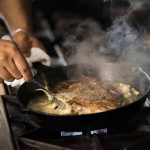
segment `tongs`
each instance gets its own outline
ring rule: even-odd
[[[37,81],[38,80],[33,79],[32,82],[42,88],[44,90],[38,89],[35,91],[42,91],[47,95],[48,99],[48,101],[49,99],[51,103],[53,103],[57,104],[58,107],[57,108],[61,109],[65,109],[65,104],[54,95],[54,93],[53,93],[46,87]]]

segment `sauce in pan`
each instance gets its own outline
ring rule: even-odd
[[[58,107],[56,103],[53,103],[49,101],[47,96],[44,94],[38,97],[36,97],[32,100],[29,103],[27,107],[30,109],[46,113],[61,114],[59,115],[70,114],[87,114],[99,112],[103,112],[109,110],[117,108],[132,102],[140,95],[140,93],[129,85],[128,84],[112,82],[102,81],[100,81],[94,78],[83,76],[82,77],[75,79],[69,80],[61,83],[56,86],[53,91],[55,96],[65,104],[65,110],[64,108],[62,109]]]

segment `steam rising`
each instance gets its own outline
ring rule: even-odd
[[[79,21],[74,21],[68,26],[66,34],[63,42],[64,52],[69,63],[69,64],[73,64],[82,63],[88,65],[93,66],[98,68],[102,63],[107,62],[114,62],[118,64],[121,63],[131,64],[135,66],[141,66],[147,68],[150,64],[150,43],[144,40],[143,36],[133,27],[129,25],[128,20],[128,16],[134,11],[143,8],[145,4],[149,5],[150,3],[148,0],[128,0],[130,4],[129,10],[127,14],[114,20],[112,26],[105,31],[102,30],[100,24],[93,20],[89,19],[84,21],[78,20]]]
[[[150,58],[149,60],[150,52],[150,44],[149,44],[146,42],[144,40],[138,33],[135,29],[129,26],[125,19],[120,18],[120,19],[115,20],[114,23],[110,29],[109,28],[106,34],[107,34],[108,44],[110,48],[114,50],[114,51],[118,56],[118,61],[123,61],[134,64],[135,66],[140,65],[149,65],[150,63]]]
[[[150,5],[150,1],[148,0],[128,0],[130,3],[130,7],[131,11],[133,11],[141,8],[147,6],[145,5]]]
[[[106,34],[101,28],[98,23],[92,20],[89,19],[87,20],[79,22],[77,21],[72,22],[70,26],[69,27],[70,31],[66,33],[65,38],[63,44],[63,46],[65,50],[65,55],[66,55],[69,62],[69,64],[79,63],[83,63],[87,64],[89,63],[94,65],[101,62],[106,62],[106,57],[105,59],[104,55],[110,56],[112,52],[110,50],[107,46],[106,38]]]

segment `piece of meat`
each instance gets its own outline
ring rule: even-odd
[[[108,99],[114,99],[120,95],[120,94],[115,87],[112,86],[111,83],[103,82],[101,82],[97,80],[92,78],[86,77],[82,77],[76,80],[72,80],[64,82],[61,84],[57,85],[54,91],[56,92],[54,93],[61,93],[65,92],[72,93],[76,94],[78,98],[90,100],[95,100],[103,98]]]
[[[99,81],[93,78],[83,76],[80,78],[76,79],[64,82],[64,83],[58,85],[55,89],[56,94],[60,94],[65,93],[65,94],[67,98],[67,94],[69,98],[70,95],[70,100],[68,100],[69,105],[73,106],[72,107],[72,110],[76,113],[82,114],[106,111],[107,110],[114,109],[120,106],[120,104],[121,94],[117,91],[115,87],[113,87],[110,83],[104,82]]]
[[[72,100],[68,102],[72,107],[73,112],[75,113],[82,114],[86,114],[90,113],[101,112],[109,110],[114,109],[119,106],[112,102],[114,101],[107,99],[101,99],[99,100],[95,101],[97,102],[88,101]]]

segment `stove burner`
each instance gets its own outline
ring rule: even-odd
[[[39,148],[38,150],[48,149],[54,150],[58,150],[62,149],[67,150],[78,150],[79,148],[85,150],[83,149],[90,150],[113,150],[111,149],[119,150],[124,150],[122,149],[130,150],[134,150],[132,149],[139,150],[149,150],[150,146],[149,144],[150,134],[141,132],[137,133],[129,134],[131,133],[121,134],[115,134],[107,135],[109,134],[101,135],[102,134],[96,135],[97,134],[91,135],[87,135],[87,134],[75,136],[61,136],[60,132],[51,131],[47,129],[43,128],[36,130],[30,132],[23,135],[18,138],[18,143],[20,147],[20,148],[28,150],[29,149],[34,149]]]
[[[74,136],[87,135],[100,134],[107,134],[108,133],[108,129],[106,128],[102,129],[94,130],[91,131],[85,132],[71,132],[61,131],[61,136]]]
[[[96,135],[92,136],[88,135],[77,136],[73,136],[61,137],[61,136],[60,132],[57,132],[51,131],[47,129],[41,128],[43,129],[39,129],[30,133],[28,133],[20,137],[19,138],[18,142],[20,147],[23,148],[29,148],[33,148],[33,149],[37,147],[39,148],[39,150],[47,149],[56,150],[64,149],[65,150],[78,150],[80,144],[80,148],[84,150],[84,149],[89,150],[101,150],[103,149],[101,144],[97,136]]]

